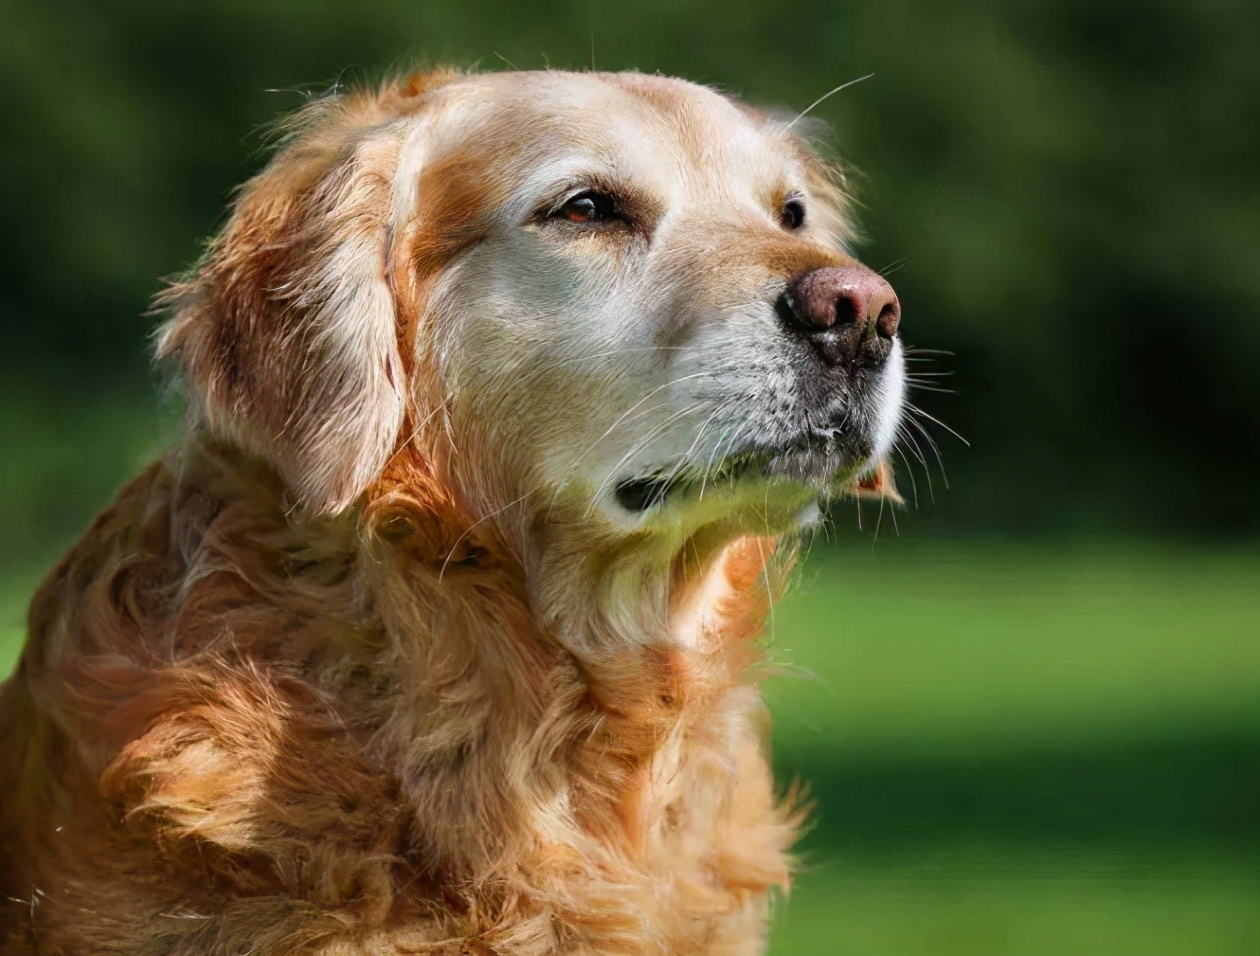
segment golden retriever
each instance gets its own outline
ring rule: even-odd
[[[788,884],[801,809],[773,786],[766,753],[766,718],[756,682],[761,619],[790,562],[790,539],[836,494],[894,494],[883,462],[897,427],[905,381],[897,299],[885,281],[850,258],[843,185],[786,123],[684,81],[642,74],[432,72],[312,102],[288,123],[271,163],[239,192],[229,220],[193,272],[167,290],[156,352],[179,369],[191,397],[184,440],[128,484],[37,591],[21,665],[0,694],[0,952],[7,954],[752,954],[764,950],[769,896]]]

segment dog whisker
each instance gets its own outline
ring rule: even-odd
[[[872,545],[872,549],[877,544],[882,524],[882,520],[885,508],[886,498],[884,495],[879,495],[879,508],[877,514],[877,519],[873,534]]]
[[[715,442],[706,462],[705,467],[702,473],[702,480],[698,498],[703,501],[706,486],[714,461],[714,459],[726,438],[733,429],[742,426],[732,422]]]
[[[716,374],[714,369],[706,369],[700,371],[677,377],[652,389],[621,414],[587,449],[578,456],[579,462],[614,431],[629,416],[651,398],[663,391],[687,381]]]
[[[894,447],[906,468],[906,472],[911,484],[912,498],[916,511],[919,507],[919,499],[917,487],[917,482],[914,475],[914,471],[908,458],[907,457],[900,441]]]
[[[591,499],[588,515],[593,511],[609,483],[615,479],[620,468],[636,455],[642,451],[660,434],[667,429],[677,421],[695,412],[704,407],[700,402],[676,411],[663,421],[654,426],[645,436],[633,445],[609,471],[596,490]]]
[[[815,108],[837,93],[873,77],[873,72],[848,81],[837,86],[819,97],[797,115],[787,126],[789,130]]]
[[[920,382],[911,376],[907,376],[906,381],[908,386],[915,391],[927,392],[939,394],[954,395],[958,394],[956,389],[942,388]]]
[[[966,446],[970,447],[971,443],[956,431],[922,409],[907,402],[906,407],[907,412],[911,417],[915,416],[919,416],[937,425],[942,428]]]
[[[725,411],[724,407],[720,406],[708,415],[697,430],[688,449],[682,453],[669,473],[665,476],[664,481],[666,486],[672,483],[689,460],[692,453],[701,441],[710,424],[721,414]]]
[[[939,449],[935,441],[931,435],[921,423],[912,417],[907,416],[906,420],[924,439],[934,454],[936,460],[946,489],[950,487],[948,478]],[[915,444],[917,448],[917,440]]]
[[[562,364],[583,364],[596,359],[636,354],[665,353],[679,352],[702,357],[706,354],[721,354],[721,350],[715,345],[701,351],[689,346],[657,345],[634,347],[627,347],[592,353],[585,353],[558,360]]]
[[[460,544],[479,526],[505,513],[511,508],[521,503],[541,489],[541,486],[523,494],[499,508],[485,515],[468,525],[452,544],[441,566],[437,579],[439,584],[443,581],[445,573]]]
[[[921,446],[913,432],[906,430],[904,434],[911,447],[916,458],[921,462],[924,469],[924,475],[928,486],[929,500],[935,504],[935,492],[931,470]],[[938,452],[933,449],[945,486],[945,490],[949,489],[948,479],[944,471]]]

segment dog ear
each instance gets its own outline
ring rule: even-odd
[[[263,171],[241,190],[226,225],[189,278],[173,285],[158,301],[173,314],[157,335],[157,357],[175,357],[192,389],[195,408],[210,431],[274,463],[301,506],[320,513],[336,512],[350,505],[380,472],[394,449],[404,416],[404,377],[396,330],[395,303],[387,273],[392,167],[397,154],[335,104],[310,107],[300,126]]]

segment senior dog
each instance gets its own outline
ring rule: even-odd
[[[191,274],[167,290],[156,352],[179,368],[191,402],[183,441],[128,484],[37,591],[21,665],[0,694],[0,952],[7,954],[752,954],[764,950],[769,895],[788,884],[801,809],[771,782],[757,669],[760,622],[790,563],[792,535],[817,520],[819,501],[845,494],[895,495],[883,462],[898,425],[905,381],[897,299],[886,282],[848,255],[844,186],[788,124],[682,80],[641,74],[436,72],[314,101],[286,125],[275,157],[237,196],[229,221]]]

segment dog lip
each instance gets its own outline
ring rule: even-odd
[[[864,441],[846,441],[833,434],[810,433],[777,446],[753,446],[727,455],[706,473],[693,468],[648,473],[624,478],[616,484],[614,494],[619,505],[630,513],[644,513],[680,494],[699,487],[734,483],[753,476],[767,480],[790,480],[803,485],[824,486],[833,482],[839,474],[857,465],[870,456],[870,449]]]
[[[650,476],[626,479],[618,483],[615,490],[615,495],[618,502],[625,510],[632,512],[645,512],[665,499],[681,478],[674,479]]]

